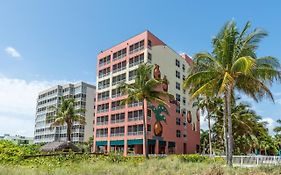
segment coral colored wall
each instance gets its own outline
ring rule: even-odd
[[[162,122],[163,130],[162,138],[166,141],[172,141],[176,142],[176,147],[175,152],[179,154],[183,153],[183,144],[186,143],[187,147],[187,153],[195,153],[196,149],[196,144],[199,144],[200,140],[200,124],[196,117],[196,111],[192,107],[192,102],[188,103],[188,95],[183,93],[182,87],[180,91],[176,90],[175,85],[177,81],[180,81],[182,86],[182,77],[186,72],[179,70],[183,68],[180,68],[175,67],[175,60],[178,59],[181,63],[185,65],[187,71],[190,65],[190,60],[181,56],[170,48],[163,42],[151,33],[148,30],[102,52],[97,56],[98,60],[106,56],[111,55],[111,63],[100,67],[97,64],[97,88],[98,86],[98,82],[110,78],[110,87],[99,90],[97,89],[97,94],[105,91],[109,91],[111,96],[111,90],[116,88],[119,85],[111,86],[112,77],[125,73],[127,73],[127,81],[129,76],[129,71],[137,68],[137,66],[129,68],[129,58],[133,57],[141,53],[144,53],[144,62],[147,62],[147,56],[149,52],[152,56],[152,64],[159,64],[162,77],[166,75],[170,83],[169,86],[169,93],[174,95],[177,93],[181,95],[181,97],[186,96],[187,103],[181,110],[184,108],[191,111],[192,115],[192,123],[184,127],[183,122],[187,117],[180,114],[176,113],[176,107],[174,104],[170,104],[169,111],[169,115],[166,122]],[[94,129],[94,135],[95,135],[97,129],[104,128],[108,128],[108,137],[98,138],[94,136],[94,140],[96,141],[107,140],[108,146],[108,150],[110,150],[110,140],[124,140],[125,142],[130,139],[143,139],[143,135],[131,136],[126,135],[128,126],[133,125],[142,124],[142,121],[128,121],[128,111],[141,110],[141,106],[130,108],[126,107],[123,109],[111,111],[111,102],[126,98],[125,97],[109,98],[108,100],[100,101],[97,100],[96,105],[96,111],[95,122],[97,117],[107,115],[109,116],[108,125],[99,126],[95,124]],[[125,122],[110,124],[110,114],[125,112]],[[129,46],[144,39],[144,49],[141,51],[133,54],[129,54]],[[124,136],[110,137],[110,127],[125,126],[125,132]],[[112,66],[117,63],[124,61],[127,60],[127,65],[126,69],[116,73],[112,74]],[[114,53],[124,48],[127,48],[127,55],[121,59],[113,61],[112,58]],[[148,124],[150,124],[153,131],[148,133],[148,139],[154,139],[153,128],[155,121],[155,117],[152,112],[152,118],[147,120]],[[101,78],[98,77],[98,71],[108,67],[110,67],[111,72],[109,76]],[[97,113],[97,108],[99,104],[103,104],[105,103],[109,103],[109,112]],[[175,71],[175,70],[181,71],[181,80],[176,80]],[[181,126],[176,125],[176,119],[177,117],[181,118]],[[181,138],[176,137],[176,130],[181,130]],[[136,144],[135,149],[139,152],[142,147]],[[148,40],[152,41],[152,47],[148,48]],[[192,126],[193,122],[196,125],[195,130],[192,130]],[[188,136],[184,139],[183,137],[184,132]],[[96,147],[95,142],[94,143],[94,148]],[[144,108],[147,108],[146,103]]]

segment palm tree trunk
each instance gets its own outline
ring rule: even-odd
[[[211,157],[212,155],[212,149],[211,136],[211,126],[210,117],[210,113],[208,109],[207,108],[208,116],[208,121],[209,135],[209,153]]]
[[[233,163],[233,161],[232,163],[233,153],[233,140],[232,129],[232,125],[231,108],[231,98],[232,90],[231,86],[228,86],[227,89],[227,108],[228,124],[228,160],[229,158],[228,163],[228,164],[231,168]]]
[[[227,96],[225,92],[224,97],[224,110],[223,119],[223,123],[224,139],[225,154],[226,156],[227,162],[228,164],[228,146],[227,139],[228,141],[227,136],[227,129],[226,125],[227,121]]]
[[[70,123],[71,122],[67,122],[67,142],[71,142],[71,127],[72,127]]]
[[[145,113],[146,114],[145,110],[145,106],[144,105],[145,99],[142,101],[143,105],[142,103],[143,117],[143,143],[144,147],[145,147],[143,151],[145,155],[146,159],[150,158],[148,156],[148,146],[147,139],[146,124],[146,117]]]

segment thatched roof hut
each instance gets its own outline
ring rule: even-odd
[[[41,151],[46,152],[63,151],[67,151],[71,150],[75,152],[79,152],[80,150],[77,146],[70,142],[66,142],[56,141],[55,142],[51,142],[44,145],[40,148]]]

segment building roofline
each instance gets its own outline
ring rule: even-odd
[[[101,50],[98,54],[99,55],[101,53],[111,49],[115,47],[116,46],[117,46],[122,43],[127,41],[133,38],[146,32],[149,33],[159,40],[164,43],[163,41],[156,36],[150,31],[147,29],[145,29],[145,30],[134,35],[122,41],[117,43],[118,44],[115,44],[112,46],[106,49]]]
[[[85,82],[84,81],[80,81],[78,82],[72,83],[58,84],[51,87],[47,89],[43,90],[38,93],[38,95],[41,95],[47,92],[57,88],[59,87],[63,87],[62,88],[69,85],[72,86],[78,85],[79,84],[83,84],[89,87],[91,87],[95,89],[96,89],[96,86]]]

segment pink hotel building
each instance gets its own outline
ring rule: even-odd
[[[101,52],[97,58],[97,85],[96,106],[94,128],[94,142],[93,151],[99,152],[122,151],[124,155],[131,154],[143,154],[143,124],[142,117],[146,115],[147,127],[147,134],[149,154],[185,154],[198,152],[200,140],[200,117],[198,112],[192,106],[192,102],[189,101],[188,93],[182,88],[182,84],[192,61],[188,56],[184,54],[180,55],[155,36],[150,31],[145,31],[107,50]],[[141,63],[148,63],[154,65],[153,76],[165,77],[169,83],[164,89],[174,95],[174,99],[167,100],[170,105],[166,107],[167,111],[151,110],[147,103],[136,102],[121,106],[120,101],[127,97],[122,95],[118,87],[121,82],[134,83],[136,74],[136,70]],[[166,121],[160,121],[160,128],[155,116],[161,113],[166,117]],[[142,111],[142,105],[145,105],[145,112]],[[162,108],[154,104],[157,109]]]

